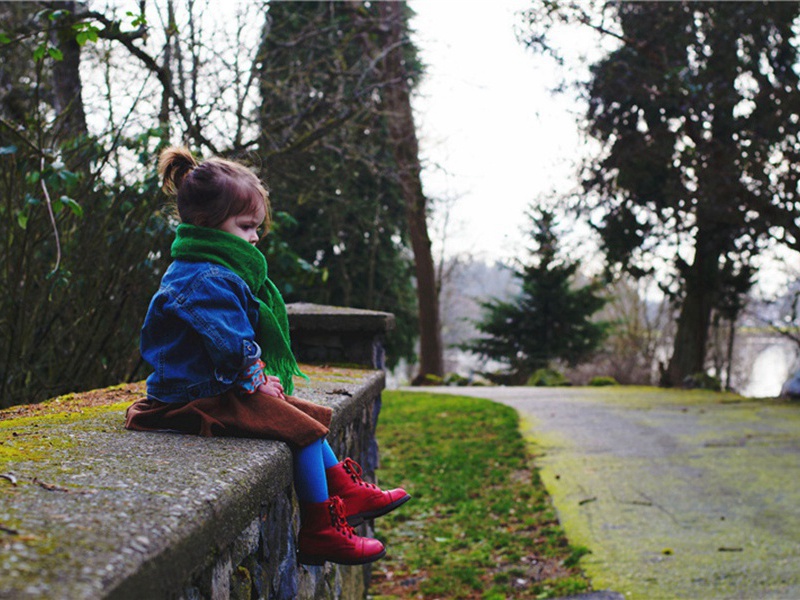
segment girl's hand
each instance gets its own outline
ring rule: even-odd
[[[283,388],[278,377],[267,375],[267,382],[259,386],[258,391],[274,397],[285,399]]]

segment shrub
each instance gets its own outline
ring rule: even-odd
[[[698,372],[686,378],[683,383],[683,387],[689,389],[701,389],[715,391],[721,391],[721,382],[719,378],[704,372]]]
[[[528,379],[526,385],[530,386],[545,387],[570,386],[571,382],[561,373],[553,369],[539,369],[532,374]]]
[[[606,386],[614,386],[619,385],[615,378],[608,376],[595,376],[589,381],[588,385],[597,387]]]
[[[450,373],[445,377],[444,382],[445,385],[450,386],[462,387],[470,385],[470,380],[468,378],[461,375],[457,373]]]

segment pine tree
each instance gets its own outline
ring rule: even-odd
[[[511,302],[505,302],[495,299],[482,303],[484,314],[482,320],[476,324],[479,331],[487,336],[467,344],[466,349],[486,357],[509,365],[506,381],[517,384],[524,383],[534,371],[547,367],[558,358],[573,366],[595,351],[606,335],[606,323],[592,322],[591,317],[605,305],[606,299],[599,295],[599,284],[593,283],[575,288],[574,282],[580,263],[563,258],[559,251],[555,215],[548,211],[530,213],[534,246],[530,252],[530,260],[514,272],[521,283],[521,291]]]

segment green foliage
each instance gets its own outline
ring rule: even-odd
[[[26,145],[0,156],[0,194],[4,200],[0,205],[0,283],[5,291],[0,299],[0,407],[41,400],[68,391],[79,390],[126,381],[136,373],[139,362],[137,343],[141,320],[168,256],[169,233],[167,222],[159,212],[158,181],[152,165],[142,165],[142,179],[133,182],[107,181],[94,177],[89,170],[74,171],[66,168],[75,154],[101,162],[107,150],[87,139],[61,144],[57,153],[65,161],[53,160],[40,170],[40,158]],[[56,238],[43,195],[42,183],[48,188],[63,257],[56,271]],[[0,134],[0,145],[8,143]]]
[[[589,386],[597,387],[610,386],[614,386],[619,385],[615,378],[610,376],[596,376],[591,378],[591,379],[588,383]]]
[[[551,387],[570,386],[571,382],[560,372],[556,370],[547,368],[543,368],[535,371],[527,380],[526,385],[530,386],[545,387]]]
[[[529,262],[514,274],[522,282],[522,292],[510,302],[495,300],[483,302],[484,316],[476,328],[486,336],[465,344],[465,349],[509,365],[511,374],[523,382],[536,370],[547,368],[552,360],[561,359],[573,366],[591,354],[603,340],[607,327],[605,323],[591,322],[591,318],[607,301],[599,295],[600,287],[598,282],[575,288],[573,281],[579,266],[578,262],[570,262],[559,255],[555,218],[551,212],[531,213],[533,247]]]
[[[370,593],[376,597],[390,596],[401,588],[404,597],[490,598],[528,599],[561,597],[586,591],[589,585],[577,565],[584,548],[569,546],[537,470],[531,466],[519,428],[518,417],[514,410],[483,399],[415,393],[386,392],[377,433],[382,453],[381,481],[383,486],[401,485],[414,497],[410,503],[376,522],[377,535],[388,543],[392,552],[374,566]]]
[[[72,26],[75,31],[75,38],[79,46],[84,46],[88,42],[97,42],[98,38],[99,28],[95,23],[83,21],[74,24]]]
[[[271,277],[276,279],[276,284],[279,288],[283,296],[290,299],[295,295],[298,288],[304,289],[308,288],[312,289],[324,284],[327,280],[329,275],[327,269],[313,265],[301,258],[285,239],[291,237],[291,230],[298,227],[298,223],[290,214],[281,211],[272,215],[272,227],[269,234],[259,245],[261,249],[267,258]]]

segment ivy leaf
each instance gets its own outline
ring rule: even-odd
[[[71,210],[73,214],[79,217],[83,217],[83,210],[81,206],[73,199],[66,196],[61,196],[60,201],[62,205],[66,206]]]
[[[80,177],[75,173],[67,170],[63,170],[58,173],[59,178],[66,184],[68,191],[75,188],[79,181]]]
[[[99,30],[98,26],[90,22],[80,22],[73,25],[73,28],[76,32],[76,41],[80,46],[84,46],[88,42],[97,42],[99,38],[98,34]]]
[[[128,10],[125,15],[132,18],[131,25],[132,27],[137,28],[141,26],[145,26],[147,23],[146,17],[143,13],[138,15]]]

